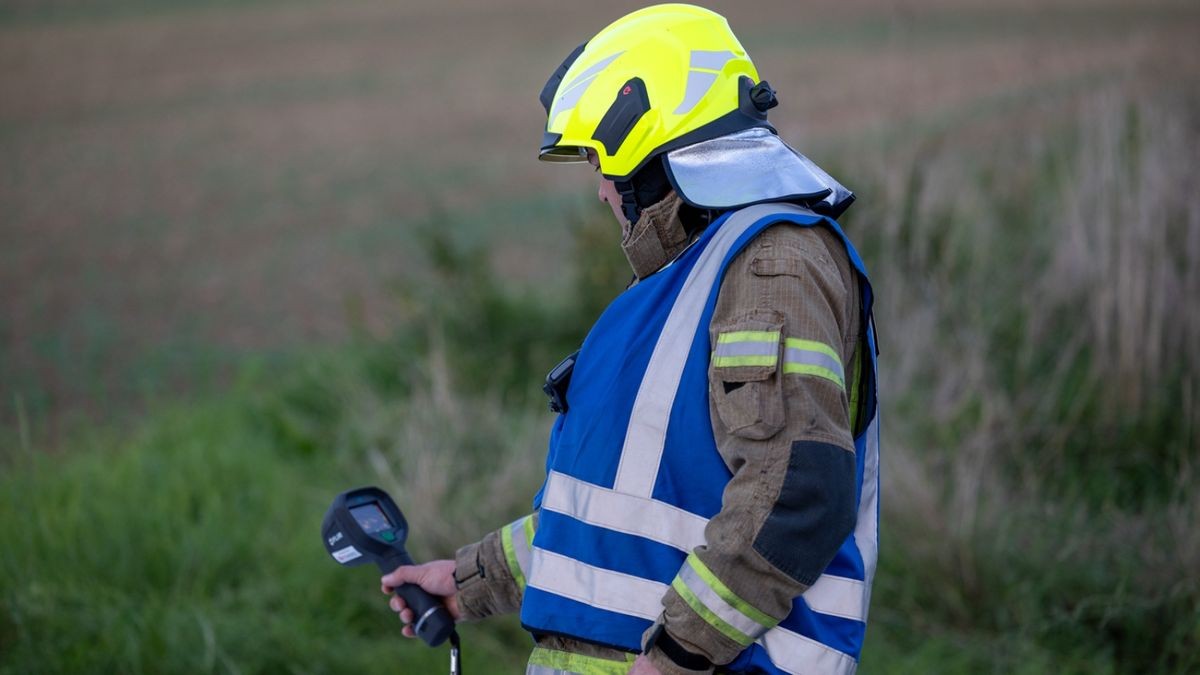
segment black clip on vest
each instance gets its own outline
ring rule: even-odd
[[[568,388],[579,351],[579,349],[565,358],[548,373],[543,386],[543,390],[549,398],[549,407],[551,411],[559,414],[566,413],[568,409],[568,405],[566,396]]]

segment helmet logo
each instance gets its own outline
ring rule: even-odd
[[[623,88],[622,93],[623,96],[629,95],[632,91],[632,87],[629,85],[627,85]]]

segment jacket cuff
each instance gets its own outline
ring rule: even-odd
[[[517,583],[505,564],[499,532],[492,532],[480,541],[460,548],[455,555],[456,568],[454,576],[458,592],[458,605],[464,621],[474,621],[490,616],[518,611],[521,603],[521,593]]]
[[[664,598],[663,620],[671,636],[687,651],[704,656],[717,666],[729,663],[780,620],[767,615],[735,594],[693,553],[688,557]]]
[[[714,665],[700,654],[690,651],[680,639],[671,634],[662,622],[664,618],[660,617],[659,621],[643,635],[644,653],[646,657],[662,675],[711,675],[714,671]],[[687,652],[686,658],[680,658],[680,650]],[[679,661],[699,661],[696,663],[683,664]]]

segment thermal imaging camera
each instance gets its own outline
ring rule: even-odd
[[[407,524],[399,508],[387,493],[377,487],[362,487],[339,494],[324,517],[322,536],[327,552],[339,563],[345,566],[356,566],[372,562],[385,574],[400,566],[415,564],[404,547],[408,532]],[[439,646],[454,632],[455,623],[440,600],[414,584],[405,584],[395,589],[395,594],[402,598],[414,614],[413,632],[430,646]]]

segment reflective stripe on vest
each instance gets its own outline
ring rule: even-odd
[[[563,514],[585,523],[643,537],[688,553],[705,542],[703,530],[708,520],[661,501],[628,495],[578,480],[558,472],[550,472],[543,497],[542,508]],[[538,588],[573,597],[545,586],[569,587],[579,579],[588,578],[619,583],[626,578],[633,580],[619,595],[640,598],[637,603],[627,606],[610,603],[601,606],[624,613],[653,619],[661,609],[660,599],[667,585],[614,572],[612,577],[595,574],[593,567],[563,556],[552,567],[540,568]],[[813,611],[865,622],[869,592],[862,581],[824,574],[801,596]],[[651,583],[660,593],[653,600],[657,609],[648,615],[640,608],[647,603],[637,594],[651,591]],[[588,589],[584,595],[601,594],[599,588]],[[534,547],[534,557],[538,559],[540,553],[556,554],[541,551]],[[859,520],[861,526],[864,516],[860,508]],[[554,572],[554,582],[549,579],[552,568]],[[864,484],[864,504],[867,491]]]
[[[658,616],[662,609],[661,599],[668,588],[667,584],[593,566],[562,555],[535,547],[532,553],[532,563],[537,572],[536,588],[578,601],[591,606],[652,620]]]
[[[851,675],[856,672],[857,662],[852,657],[785,628],[778,627],[768,632],[759,642],[767,649],[769,657],[776,666],[790,673],[819,673],[831,675]]]
[[[563,473],[553,471],[548,475],[541,508],[563,514],[592,525],[636,535],[671,546],[681,551],[689,552],[696,546],[704,543],[704,530],[708,519],[702,517],[661,501],[622,493],[576,479]]]
[[[864,433],[866,449],[860,501],[853,537],[864,564],[864,577],[866,581],[863,585],[860,605],[862,621],[866,622],[871,594],[871,583],[877,566],[878,546],[879,490],[879,413],[877,409],[874,417]],[[869,334],[870,349],[874,349],[873,330]]]

